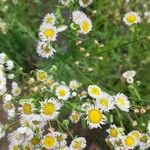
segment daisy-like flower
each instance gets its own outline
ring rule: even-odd
[[[0,122],[0,139],[4,137],[5,136],[5,132],[4,127]]]
[[[31,115],[34,111],[35,107],[33,103],[29,101],[25,101],[21,103],[22,107],[18,109],[20,110],[22,114],[27,115]]]
[[[107,129],[107,131],[109,135],[110,138],[115,138],[115,139],[120,137],[121,135],[118,128],[114,125],[111,125],[109,129]]]
[[[78,112],[74,111],[73,111],[70,116],[71,117],[69,117],[70,119],[73,123],[77,123],[80,119],[80,115],[81,116]]]
[[[39,35],[41,40],[44,41],[55,41],[57,36],[57,30],[55,26],[51,25],[45,25],[45,24],[41,26],[40,29]]]
[[[138,13],[134,12],[130,11],[132,12],[128,12],[123,18],[124,23],[129,26],[134,25],[132,24],[136,24],[141,22],[141,18]]]
[[[13,82],[12,85],[12,92],[13,96],[19,96],[21,93],[21,89],[20,88],[16,82]]]
[[[88,102],[86,102],[81,105],[81,110],[86,111],[88,111],[90,108],[91,104]]]
[[[126,149],[134,149],[137,145],[137,141],[135,137],[130,134],[129,134],[123,137],[123,144]]]
[[[129,133],[137,139],[135,140],[138,140],[139,142],[141,135],[141,133],[139,131],[135,130],[134,130]]]
[[[52,120],[56,118],[59,114],[58,110],[60,109],[61,105],[56,99],[50,98],[52,99],[48,99],[41,103],[41,112],[42,116],[46,118],[48,120]]]
[[[83,99],[87,97],[87,91],[83,90],[85,91],[82,91],[80,95],[80,99]]]
[[[90,5],[93,1],[94,0],[79,0],[79,3],[81,7],[86,7]]]
[[[56,147],[57,143],[57,141],[55,137],[55,135],[52,131],[52,133],[49,133],[43,137],[42,142],[42,147],[46,148],[47,149],[54,149]]]
[[[120,93],[118,93],[115,97],[115,103],[119,109],[121,109],[123,111],[129,112],[130,105],[130,101],[128,99],[124,94]]]
[[[99,86],[95,85],[89,85],[88,88],[88,94],[93,98],[98,98],[101,94],[101,88]]]
[[[136,75],[136,71],[132,70],[130,70],[125,72],[121,75],[126,79],[127,83],[133,83],[134,81],[134,76]]]
[[[86,146],[86,139],[82,137],[78,137],[76,138],[71,142],[70,147],[71,150],[83,150]]]
[[[149,148],[150,146],[150,138],[148,134],[141,134],[140,140],[139,144],[140,150],[145,150]]]
[[[41,81],[45,81],[47,78],[47,73],[46,72],[42,70],[38,70],[36,74],[38,80]]]
[[[97,128],[102,126],[99,126],[105,124],[107,118],[105,117],[107,116],[104,116],[99,108],[92,106],[91,105],[91,109],[90,107],[87,112],[86,111],[87,117],[86,118],[88,126],[89,124],[89,128],[93,129],[91,128]]]
[[[11,101],[12,99],[12,95],[10,94],[7,94],[3,95],[3,100],[7,102]]]
[[[69,86],[71,90],[76,90],[80,87],[80,83],[76,80],[72,80],[72,82],[71,80]]]
[[[87,17],[83,19],[80,24],[80,28],[79,32],[85,34],[89,33],[92,29],[92,24],[91,20]]]
[[[64,85],[59,85],[56,89],[56,94],[58,98],[58,99],[67,100],[69,99],[70,95],[70,90],[68,86]]]
[[[66,146],[67,142],[66,143],[67,134],[59,132],[55,132],[55,137],[58,144],[57,143],[57,148],[61,148],[65,146]]]
[[[95,105],[99,107],[102,111],[108,111],[114,109],[115,107],[114,108],[115,103],[114,98],[108,94],[104,92],[102,92],[101,96],[96,99]]]
[[[54,25],[56,20],[56,18],[54,14],[53,13],[50,13],[46,14],[43,20],[43,24],[49,24]]]
[[[56,51],[50,44],[51,43],[45,42],[43,42],[39,41],[38,44],[37,48],[37,52],[39,55],[40,56],[43,58],[47,58],[48,60],[48,58],[53,56]]]
[[[86,13],[85,15],[82,11],[76,10],[77,11],[73,11],[72,15],[73,21],[76,23],[74,24],[80,25],[83,20],[83,19],[87,18]]]

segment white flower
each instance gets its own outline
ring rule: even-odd
[[[93,98],[98,98],[101,94],[101,88],[96,85],[89,85],[88,88],[88,94]]]
[[[67,142],[66,143],[67,134],[59,132],[54,132],[56,140],[58,144],[57,143],[57,148],[61,148],[65,146],[66,146]]]
[[[93,129],[91,128],[97,128],[102,126],[99,126],[105,124],[105,123],[107,119],[102,113],[100,109],[93,106],[91,106],[91,109],[90,107],[86,113],[87,117],[86,118],[88,126],[89,124],[89,128]]]
[[[70,116],[71,117],[69,117],[72,122],[76,124],[80,119],[81,114],[80,116],[79,112],[73,111]]]
[[[115,106],[115,101],[113,97],[114,96],[111,96],[108,94],[104,92],[102,92],[101,96],[96,99],[95,105],[101,109],[103,111],[108,111],[114,109],[115,108],[114,104]]]
[[[47,149],[51,149],[51,150],[55,148],[56,148],[57,144],[56,137],[55,139],[55,135],[52,131],[52,133],[49,133],[43,137],[42,141],[42,145],[41,143],[42,147],[43,147]]]
[[[81,7],[86,7],[90,5],[93,1],[94,0],[79,0],[79,3]]]
[[[41,70],[37,70],[37,71],[36,75],[38,80],[41,81],[45,81],[47,78],[47,73],[45,71]]]
[[[13,82],[12,85],[12,92],[13,96],[19,96],[21,93],[21,89],[20,88],[16,82]]]
[[[78,81],[74,80],[70,81],[70,82],[69,86],[71,90],[76,90],[80,87],[80,83]]]
[[[70,90],[68,86],[64,85],[59,85],[56,89],[56,94],[58,98],[58,99],[67,100],[70,98]]]
[[[51,25],[47,25],[43,24],[45,25],[41,25],[39,35],[41,40],[44,41],[55,41],[57,36],[58,31],[57,30],[55,26]]]
[[[44,118],[48,120],[52,120],[58,117],[59,113],[58,111],[61,107],[61,105],[56,99],[50,98],[52,99],[48,99],[41,103],[41,113]]]
[[[46,14],[43,20],[43,24],[49,24],[54,25],[56,20],[56,18],[54,14],[53,13],[50,13]]]
[[[44,58],[48,58],[53,56],[56,51],[50,44],[51,43],[45,42],[43,42],[39,41],[38,44],[37,48],[37,52],[39,55],[40,56]]]
[[[141,19],[138,13],[134,12],[130,11],[132,12],[128,12],[123,18],[124,23],[129,26],[130,26],[134,24],[140,23],[141,21]]]
[[[78,137],[76,138],[71,142],[70,146],[70,150],[83,150],[86,146],[86,139],[82,137]]]
[[[9,60],[6,62],[7,70],[12,70],[14,68],[14,64],[12,60]]]
[[[139,144],[140,150],[145,150],[149,148],[150,148],[150,138],[148,134],[141,134],[140,140]]]
[[[118,93],[115,97],[115,102],[118,108],[119,108],[123,111],[124,111],[128,112],[130,107],[130,102],[127,97],[123,94],[122,93]]]
[[[82,11],[76,10],[77,11],[73,11],[72,16],[73,20],[76,24],[80,25],[83,20],[83,19],[87,18],[86,13],[85,15]]]
[[[133,136],[129,134],[123,137],[123,144],[126,149],[134,149],[137,145],[137,141],[134,136]]]
[[[147,126],[148,129],[149,134],[150,132],[150,119],[148,122],[148,128]]]
[[[88,111],[90,109],[91,105],[89,102],[86,102],[81,105],[81,110],[86,111]]]

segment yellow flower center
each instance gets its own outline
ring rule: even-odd
[[[127,21],[130,23],[134,23],[136,20],[136,16],[135,15],[131,15],[127,17]]]
[[[54,36],[55,32],[53,29],[46,29],[44,32],[45,37],[48,38],[52,38]]]
[[[148,139],[149,138],[145,135],[141,137],[140,140],[141,141],[145,143],[146,143]]]
[[[99,96],[101,92],[101,90],[100,89],[96,87],[92,87],[91,89],[91,93],[97,96]]]
[[[43,47],[44,52],[48,53],[52,50],[47,46]]]
[[[139,139],[140,136],[138,132],[136,131],[132,131],[131,133],[135,138]]]
[[[104,98],[101,98],[99,101],[102,106],[108,107],[108,100]]]
[[[37,137],[33,137],[31,141],[31,144],[34,146],[36,146],[38,143],[39,145],[40,139]]]
[[[125,106],[125,103],[123,99],[121,98],[117,98],[117,103],[121,106]]]
[[[59,143],[63,141],[63,139],[62,135],[58,135],[60,136],[57,136],[57,140]]]
[[[98,109],[94,109],[90,111],[89,110],[88,117],[89,121],[95,124],[98,123],[100,123],[102,120],[102,114]]]
[[[73,113],[72,118],[74,121],[78,120],[78,114],[74,114]]]
[[[25,145],[24,150],[31,150],[31,147],[30,146],[26,146]]]
[[[13,148],[13,150],[19,150],[19,149],[18,145],[14,145]]]
[[[83,21],[82,24],[82,29],[84,32],[88,32],[89,28],[89,24],[88,21]]]
[[[53,147],[55,143],[55,139],[54,138],[50,136],[46,136],[43,141],[43,145],[45,148],[49,148]]]
[[[64,89],[60,89],[59,91],[59,95],[62,97],[64,97],[66,95],[66,91]]]
[[[55,107],[53,103],[48,103],[44,105],[43,108],[43,114],[48,115],[52,115],[54,113],[55,109]]]
[[[116,129],[115,128],[111,128],[110,131],[110,135],[113,137],[117,137],[118,135],[118,133]]]
[[[77,89],[78,85],[77,87],[77,84],[74,84],[70,87],[74,90]]]
[[[29,115],[32,113],[32,108],[31,104],[26,103],[22,106],[22,110],[24,114]]]
[[[20,90],[18,87],[15,91],[15,95],[19,95],[21,91]]]
[[[45,80],[47,76],[45,72],[39,72],[38,75],[39,80],[44,81]]]
[[[129,147],[132,147],[134,144],[134,138],[131,136],[127,136],[125,139],[125,145]]]
[[[4,106],[4,108],[8,110],[13,108],[13,104],[9,103],[6,103],[2,106]]]
[[[73,147],[77,149],[81,148],[81,143],[79,142],[75,142],[74,146]]]
[[[52,23],[53,19],[52,17],[48,17],[46,20],[46,23]]]

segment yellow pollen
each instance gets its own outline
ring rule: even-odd
[[[62,135],[58,135],[60,136],[57,136],[57,140],[59,143],[63,141],[63,139]]]
[[[22,110],[24,114],[29,115],[32,113],[32,108],[31,104],[26,103],[22,106]]]
[[[132,131],[131,133],[135,138],[139,139],[140,135],[139,135],[138,131]]]
[[[96,109],[91,110],[88,114],[88,118],[90,122],[95,123],[93,124],[100,123],[102,120],[102,113],[98,110]]]
[[[4,106],[4,108],[8,110],[13,108],[13,105],[10,103],[5,103]]]
[[[52,23],[53,19],[52,17],[48,17],[46,20],[46,23]]]
[[[19,95],[21,91],[19,90],[21,89],[16,89],[15,92],[16,95]]]
[[[92,87],[91,89],[91,93],[97,96],[99,96],[101,92],[101,90],[100,89],[96,87]]]
[[[125,139],[125,145],[129,147],[132,147],[134,144],[134,138],[131,136],[127,136]]]
[[[104,98],[102,98],[99,100],[101,105],[107,107],[108,107],[108,100]]]
[[[77,114],[73,114],[72,117],[72,119],[76,121],[77,119],[78,121],[78,115]]]
[[[48,38],[52,38],[54,36],[55,32],[53,29],[46,29],[44,32],[45,37]]]
[[[131,15],[127,17],[127,21],[130,23],[135,23],[136,19],[136,16],[135,15]]]
[[[113,137],[117,137],[118,135],[118,133],[116,129],[115,128],[111,128],[110,131],[110,135]]]
[[[13,150],[19,150],[19,147],[16,145],[14,145],[13,148]]]
[[[83,4],[87,4],[89,1],[90,0],[82,0]]]
[[[44,81],[46,78],[47,77],[45,72],[39,72],[38,74],[38,78],[42,81]]]
[[[81,148],[81,143],[79,142],[75,142],[74,146],[73,147],[77,149]]]
[[[82,29],[84,32],[88,32],[89,28],[89,23],[87,21],[83,21],[82,24]]]
[[[43,108],[43,112],[42,110],[43,114],[48,115],[52,115],[54,113],[55,109],[55,107],[53,103],[46,103],[48,104],[44,104]]]
[[[125,106],[125,103],[123,99],[121,98],[117,98],[117,103],[121,106]]]
[[[47,46],[43,47],[44,52],[48,53],[52,50]]]
[[[66,91],[64,89],[60,89],[59,91],[59,95],[62,97],[64,97],[66,95]]]
[[[43,145],[45,148],[49,148],[53,147],[55,143],[55,139],[54,138],[50,136],[46,136],[43,141]]]

